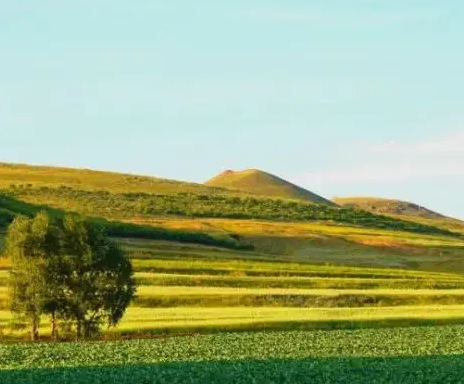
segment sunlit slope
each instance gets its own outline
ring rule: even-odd
[[[216,235],[226,235],[232,233],[239,236],[242,242],[253,246],[256,252],[244,255],[234,252],[232,259],[274,260],[279,259],[293,262],[319,264],[343,265],[369,267],[394,268],[464,273],[464,239],[445,236],[410,233],[402,231],[344,226],[319,222],[278,222],[254,220],[196,219],[159,219],[137,221],[142,224],[175,229],[204,231]],[[215,254],[215,258],[232,258],[227,253]]]
[[[446,216],[416,204],[410,202],[392,199],[388,199],[371,197],[348,197],[346,198],[334,198],[333,201],[343,207],[350,207],[365,210],[377,214],[385,215],[396,218],[433,226],[464,233],[464,221],[454,218]]]
[[[251,196],[246,190],[238,191],[174,181],[96,171],[3,164],[0,168],[0,226],[5,226],[16,213],[25,213],[29,215],[39,210],[75,212],[87,217],[120,220],[154,219],[160,217],[212,218],[304,222],[322,221],[347,226],[364,227],[459,237],[460,235],[435,226],[420,224],[358,209],[344,208],[334,205],[314,203],[326,201],[322,198],[267,173],[253,170],[239,173],[238,179],[246,181],[253,192],[269,193],[270,197],[262,196]],[[276,199],[276,193],[287,192],[287,198]],[[310,196],[313,200],[296,199],[297,194]],[[257,186],[257,190],[252,190],[253,185]]]
[[[204,184],[209,186],[225,188],[250,193],[266,196],[288,199],[293,199],[302,200],[318,204],[336,205],[334,203],[318,195],[300,187],[269,173],[254,169],[240,171],[225,171]]]
[[[379,214],[402,215],[403,216],[424,218],[429,219],[445,219],[446,216],[428,209],[422,206],[410,202],[392,199],[388,199],[372,197],[348,197],[346,198],[337,198],[333,199],[334,202],[342,206],[356,207],[357,208],[373,212]]]
[[[82,169],[41,166],[34,166],[22,164],[18,164],[0,163],[0,188],[3,189],[9,187],[23,185],[57,187],[68,187],[86,190],[101,190],[115,192],[134,192],[157,193],[193,193],[200,194],[231,193],[233,192],[199,184],[166,179],[128,174]]]

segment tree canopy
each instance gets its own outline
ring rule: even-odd
[[[21,216],[16,218],[7,232],[6,249],[7,256],[11,259],[11,281],[10,285],[11,309],[18,317],[29,321],[32,341],[37,339],[41,315],[49,315],[52,323],[52,334],[55,340],[58,336],[58,325],[60,321],[69,324],[75,329],[77,338],[93,336],[104,323],[113,326],[117,325],[135,294],[135,284],[132,265],[126,254],[110,239],[105,234],[103,229],[89,223],[76,216],[68,215],[62,220],[54,221],[43,211],[31,219]]]

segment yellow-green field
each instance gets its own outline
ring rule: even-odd
[[[464,323],[464,275],[446,272],[434,272],[389,268],[360,267],[330,264],[313,264],[308,256],[304,259],[255,252],[223,250],[211,247],[144,240],[119,239],[122,245],[131,256],[136,270],[138,286],[137,297],[118,328],[106,332],[109,336],[125,335],[133,337],[161,333],[217,332],[222,330],[305,329],[319,329],[396,326],[396,325]],[[8,309],[8,261],[0,258],[0,334],[6,338],[26,338],[27,330],[15,324]],[[49,334],[48,320],[44,319],[42,331],[45,336]],[[301,230],[320,228],[315,224]],[[292,224],[279,224],[290,229]],[[393,259],[398,256],[393,253],[389,255]]]
[[[166,208],[174,195],[176,204],[184,197],[195,195],[201,204],[220,204],[210,196],[224,196],[234,210],[248,202],[238,198],[254,192],[242,187],[242,192],[148,177],[82,170],[0,164],[0,188],[15,197],[2,207],[7,216],[27,208],[27,204],[44,204],[55,209],[79,212],[90,217],[97,216],[160,228],[227,238],[244,246],[239,250],[221,248],[221,242],[213,246],[129,238],[115,238],[133,261],[138,289],[137,297],[118,328],[106,333],[146,335],[156,333],[233,330],[334,328],[441,323],[464,323],[464,237],[444,231],[421,232],[421,228],[405,231],[396,230],[378,219],[389,228],[361,224],[367,216],[359,215],[359,222],[336,222],[326,217],[318,221],[289,221],[288,217],[262,220],[249,216],[245,219],[217,218],[223,216],[196,216],[186,205],[182,212]],[[9,261],[0,257],[0,336],[16,338],[25,337],[26,331],[10,317],[8,300]],[[277,209],[282,183],[276,182],[268,188],[279,187],[272,200],[258,199],[263,210],[268,205]],[[414,217],[415,221],[447,228],[449,219]],[[149,211],[164,195],[164,214]],[[253,188],[256,177],[264,175],[253,173],[245,175]],[[42,334],[48,335],[48,321],[44,318]],[[0,253],[4,246],[4,234],[0,233]],[[305,211],[309,207],[294,205]],[[209,215],[222,213],[212,210]]]
[[[243,256],[237,254],[232,258],[283,260],[302,263],[348,265],[347,266],[380,267],[434,271],[464,272],[464,239],[435,235],[416,234],[407,232],[349,226],[334,223],[302,222],[298,223],[254,220],[163,218],[153,220],[134,219],[130,222],[176,229],[194,230],[217,234],[235,233],[254,246],[257,252]],[[219,258],[226,253],[217,253]]]

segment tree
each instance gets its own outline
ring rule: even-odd
[[[41,314],[48,314],[51,318],[53,339],[58,339],[58,321],[63,320],[74,323],[77,338],[94,336],[105,321],[110,326],[117,325],[135,294],[135,284],[132,266],[129,259],[119,246],[106,236],[103,229],[87,222],[76,216],[66,216],[61,222],[53,222],[46,213],[39,213],[33,220],[21,216],[15,219],[7,233],[7,254],[11,260],[11,281],[10,286],[12,310],[15,314],[29,320],[31,327],[31,340],[37,340]]]
[[[133,275],[133,269],[129,259],[119,246],[105,235],[103,228],[92,225],[75,216],[67,216],[64,221],[63,226],[64,239],[62,261],[66,266],[63,270],[65,274],[62,279],[66,288],[65,296],[60,307],[63,317],[74,322],[76,327],[76,336],[78,340],[83,336],[87,338],[96,334],[102,324],[106,322],[110,327],[118,324],[135,294],[135,281]]]
[[[11,261],[10,293],[11,309],[16,316],[24,318],[29,321],[31,340],[37,340],[39,333],[40,318],[52,299],[50,295],[50,282],[47,278],[47,258],[51,255],[56,255],[59,250],[59,242],[48,215],[42,212],[33,219],[29,219],[23,216],[17,217],[9,227],[6,240],[6,253]]]

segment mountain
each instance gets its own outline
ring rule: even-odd
[[[335,206],[336,204],[320,196],[269,173],[255,169],[240,171],[234,171],[228,170],[218,175],[205,183],[207,186],[223,188],[259,195],[287,199],[301,200],[318,204],[323,204]]]
[[[336,204],[347,207],[353,207],[369,211],[378,214],[397,215],[422,218],[427,219],[446,219],[447,217],[424,207],[410,202],[392,199],[388,199],[371,197],[350,197],[346,198],[338,198],[332,199]]]

